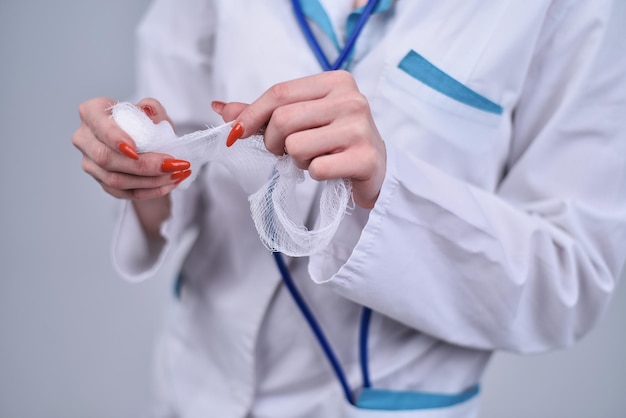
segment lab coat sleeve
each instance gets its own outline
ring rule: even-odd
[[[377,204],[369,214],[363,215],[365,225],[353,242],[340,233],[326,252],[313,256],[309,268],[313,279],[347,297],[423,332],[454,344],[486,350],[500,349],[518,352],[537,352],[568,346],[589,331],[605,311],[623,267],[626,253],[626,52],[624,45],[623,12],[617,25],[607,33],[605,17],[586,18],[591,2],[570,6],[558,28],[540,41],[514,116],[514,137],[507,168],[495,192],[479,189],[389,145],[387,173]],[[347,218],[341,228],[354,230],[358,214]]]
[[[167,256],[181,241],[187,233],[194,234],[200,213],[197,208],[202,197],[199,178],[186,191],[174,190],[170,195],[172,203],[170,216],[162,224],[160,230],[162,240],[151,239],[146,235],[130,202],[123,203],[113,243],[113,262],[116,269],[121,276],[130,281],[139,281],[149,278],[157,272]]]
[[[164,105],[179,134],[206,127],[207,123],[218,123],[214,112],[210,109],[211,73],[211,61],[214,21],[213,3],[201,0],[158,0],[152,3],[137,30],[136,54],[137,84],[136,98],[154,97]],[[113,261],[119,273],[125,278],[135,281],[149,277],[157,271],[170,249],[174,248],[186,233],[193,229],[199,215],[199,200],[203,198],[201,179],[197,179],[187,190],[176,189],[171,193],[172,211],[170,218],[160,227],[164,240],[154,241],[147,238],[130,203],[124,203],[113,245]]]

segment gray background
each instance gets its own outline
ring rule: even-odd
[[[176,270],[179,256],[174,258],[155,279],[139,284],[128,284],[116,276],[110,264],[110,242],[118,207],[116,200],[103,193],[95,181],[81,171],[79,153],[71,144],[70,137],[78,125],[77,104],[91,97],[102,95],[120,99],[130,98],[133,86],[133,29],[149,0],[70,1],[0,0],[0,137],[2,141],[0,169],[1,198],[0,233],[0,418],[62,417],[117,418],[146,416],[150,389],[150,350],[163,315],[163,303],[170,295],[170,279]],[[497,355],[488,371],[484,384],[483,417],[626,417],[626,338],[621,319],[626,316],[626,290],[622,284],[605,320],[586,338],[571,350],[536,356]]]

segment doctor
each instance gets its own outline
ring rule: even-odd
[[[136,154],[133,141],[109,118],[110,99],[96,98],[80,105],[81,124],[72,141],[83,154],[82,167],[111,195],[126,200],[114,244],[115,266],[131,281],[152,276],[169,252],[190,232],[195,239],[183,265],[171,316],[157,350],[155,417],[470,417],[478,415],[478,384],[493,351],[540,352],[569,346],[590,331],[605,312],[626,258],[626,58],[624,25],[611,26],[611,0],[451,1],[356,1],[295,0],[293,7],[286,1],[156,0],[138,29],[138,94],[144,98],[137,103],[155,123],[167,119],[182,133],[234,120],[228,144],[233,147],[264,126],[266,148],[277,156],[287,152],[309,175],[298,191],[302,220],[313,226],[319,180],[348,177],[353,181],[355,206],[326,250],[308,257],[285,260],[290,273],[324,333],[345,376],[348,395],[283,283],[272,256],[260,243],[250,216],[247,197],[234,177],[219,164],[207,164],[187,191],[175,187],[197,168],[168,154]],[[367,365],[360,364],[359,329],[363,305],[373,310],[366,331]],[[334,62],[345,51],[340,71],[320,72]],[[359,32],[353,49],[345,49],[351,34]],[[304,26],[293,14],[303,13]]]

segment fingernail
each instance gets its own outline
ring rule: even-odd
[[[125,143],[120,143],[118,147],[119,151],[121,152],[127,156],[132,159],[137,160],[139,159],[139,155],[137,153],[129,144]]]
[[[186,170],[184,171],[179,171],[174,173],[170,176],[172,180],[176,180],[175,184],[178,184],[187,178],[191,175],[191,170]]]
[[[217,101],[212,101],[211,104],[212,110],[221,115],[224,107],[226,106],[226,102],[215,100]]]
[[[148,105],[142,105],[141,108],[147,116],[152,117],[156,116],[156,112],[154,108],[152,106]]]
[[[167,159],[162,162],[161,171],[166,172],[174,172],[179,171],[186,170],[190,168],[190,164],[188,161],[182,160],[171,159]]]
[[[233,125],[233,126],[227,138],[226,145],[228,147],[232,146],[243,134],[243,126],[238,122]]]

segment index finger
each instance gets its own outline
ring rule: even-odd
[[[111,118],[111,108],[116,102],[107,98],[96,98],[82,103],[79,107],[79,114],[82,121],[93,133],[96,138],[110,148],[114,149],[131,158],[136,160],[139,158],[136,149],[136,145],[130,136],[118,126],[116,122]]]
[[[269,121],[274,111],[279,107],[295,103],[319,99],[325,97],[332,89],[345,83],[345,78],[349,78],[353,81],[349,73],[342,71],[332,71],[276,84],[267,90],[239,114],[227,139],[227,146],[231,146],[238,139],[248,137],[256,132]]]

